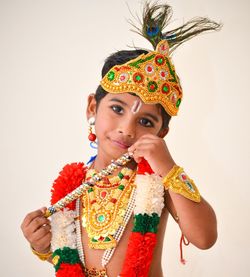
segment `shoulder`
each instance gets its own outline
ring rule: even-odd
[[[51,191],[51,202],[52,206],[54,204],[69,193],[79,186],[80,186],[85,177],[87,169],[87,167],[81,162],[73,162],[75,163],[66,164],[59,173],[59,176],[54,180]],[[75,205],[75,201],[73,202],[67,206],[70,209],[74,209]]]

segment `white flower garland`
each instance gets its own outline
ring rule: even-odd
[[[164,204],[164,187],[162,183],[162,179],[158,175],[152,174],[141,175],[137,174],[135,181],[137,188],[137,192],[135,201],[136,205],[134,211],[135,214],[145,214],[151,215],[155,212],[160,218]]]
[[[60,211],[56,213],[51,216],[51,228],[52,234],[51,247],[52,251],[54,251],[59,248],[68,247],[74,249],[78,248],[77,247],[76,234],[76,228],[75,224],[76,212],[65,208],[63,211]]]

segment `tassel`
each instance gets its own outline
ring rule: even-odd
[[[182,234],[180,241],[180,261],[184,266],[186,263],[186,261],[183,257],[183,249],[182,244],[185,244],[183,245],[188,246],[190,242],[186,239],[186,241],[184,235]]]

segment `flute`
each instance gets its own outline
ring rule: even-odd
[[[91,179],[86,182],[84,182],[78,187],[68,194],[46,210],[44,216],[48,218],[49,217],[53,214],[62,209],[70,203],[78,198],[88,189],[94,186],[96,182],[100,181],[103,177],[110,175],[118,168],[126,164],[132,160],[133,154],[131,153],[126,153],[116,160],[111,162],[107,167],[103,169],[98,173],[91,177]]]

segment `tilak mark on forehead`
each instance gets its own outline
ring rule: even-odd
[[[139,111],[142,105],[142,103],[140,99],[136,99],[134,102],[134,103],[131,109],[131,112],[135,114],[136,113]]]

